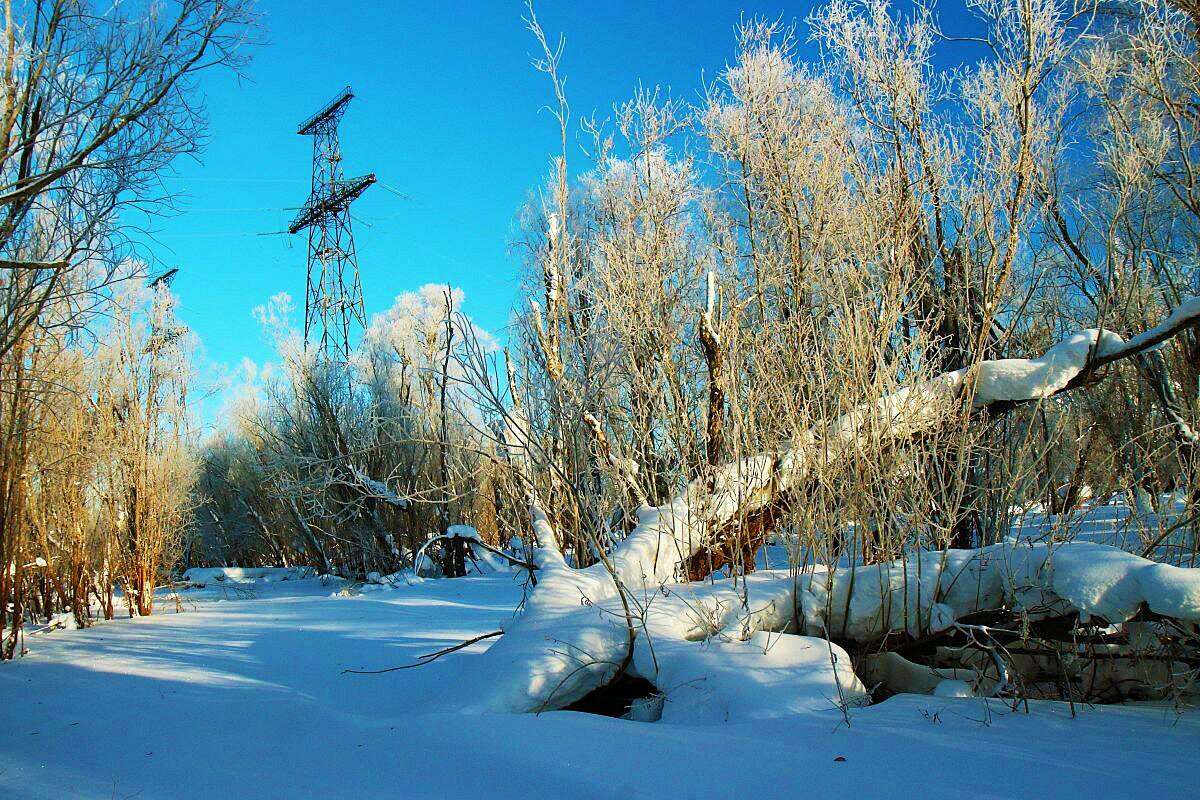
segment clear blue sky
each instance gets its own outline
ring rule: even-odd
[[[516,208],[547,173],[549,155],[557,151],[555,121],[539,110],[551,97],[548,80],[529,65],[537,46],[522,22],[523,5],[515,0],[440,3],[291,0],[261,0],[268,43],[256,49],[243,81],[215,73],[202,82],[211,119],[210,139],[200,162],[180,162],[170,188],[180,191],[179,214],[156,223],[155,269],[180,268],[176,283],[182,321],[200,335],[206,355],[200,382],[246,358],[260,364],[274,357],[251,312],[275,293],[286,290],[303,309],[307,240],[279,234],[308,194],[312,139],[296,135],[296,125],[347,84],[357,93],[340,127],[346,176],[371,172],[410,200],[374,185],[354,204],[356,242],[368,317],[389,307],[397,294],[435,281],[465,289],[467,314],[501,337],[516,298],[516,257],[508,254]],[[595,110],[602,118],[640,83],[671,88],[672,95],[694,100],[704,78],[710,78],[734,55],[734,30],[741,14],[803,19],[813,3],[760,0],[669,2],[541,0],[536,9],[549,35],[565,34],[567,43],[563,66],[574,119]]]

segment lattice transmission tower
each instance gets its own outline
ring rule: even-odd
[[[361,285],[351,225],[350,206],[376,179],[374,174],[343,180],[337,126],[354,94],[348,86],[337,96],[299,126],[297,134],[313,136],[312,188],[309,198],[288,228],[291,235],[308,228],[307,281],[305,311],[305,347],[309,346],[315,327],[320,326],[320,354],[327,359],[346,362],[350,351],[350,331],[353,321],[366,328]]]

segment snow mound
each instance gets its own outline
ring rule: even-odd
[[[1143,603],[1153,612],[1181,620],[1200,621],[1200,569],[1178,567],[1152,562],[1113,547],[1083,544],[1078,546],[1059,546],[1046,561],[1053,574],[1052,585],[1054,593],[1082,612],[1100,617],[1109,622],[1123,622],[1134,616]]]
[[[628,649],[628,635],[623,626],[594,607],[581,605],[576,599],[575,610],[557,613],[525,614],[514,620],[501,621],[505,632],[475,663],[480,667],[468,673],[467,684],[458,692],[469,699],[461,710],[471,713],[534,713],[566,707],[615,677]]]
[[[466,539],[478,542],[483,541],[477,530],[473,526],[458,524],[448,526],[446,534],[449,537]]]
[[[917,637],[949,628],[965,615],[984,609],[1013,608],[1027,611],[1033,619],[1076,612],[1115,624],[1129,620],[1143,608],[1184,621],[1200,621],[1200,570],[1158,564],[1112,547],[1090,543],[1040,544],[1008,542],[979,549],[923,552],[897,562],[819,571],[798,578],[787,574],[757,575],[750,585],[750,611],[728,580],[706,585],[666,584],[648,599],[635,595],[634,646],[630,672],[653,683],[664,695],[663,720],[701,723],[754,719],[855,705],[867,694],[845,651],[832,641],[869,642],[897,632]],[[478,684],[470,690],[473,711],[532,712],[565,707],[615,677],[629,653],[630,635],[622,603],[597,575],[545,559],[546,569],[522,616],[508,623],[504,636],[478,661]],[[898,672],[905,664],[879,663],[867,672],[868,680],[913,683],[918,679]],[[939,671],[920,678],[924,691],[933,691],[941,681],[968,678],[971,672]]]
[[[854,672],[849,657],[841,647],[816,637],[756,632],[746,641],[715,639],[702,644],[675,639],[639,640],[635,653],[635,672],[656,684],[664,698],[661,720],[673,723],[708,724],[765,719],[810,712],[827,712],[845,706],[865,705],[869,701],[866,688]]]
[[[672,585],[652,599],[634,619],[634,650],[627,671],[654,684],[661,694],[663,721],[708,724],[771,718],[809,712],[825,712],[866,702],[867,689],[855,675],[850,659],[843,648],[819,638],[751,630],[742,625],[735,635],[696,636],[695,631],[711,632],[721,626],[701,623],[705,608],[724,609],[735,604],[731,581],[712,586]],[[520,713],[564,708],[614,678],[629,654],[630,634],[621,602],[610,596],[595,604],[575,586],[574,595],[560,583],[554,596],[542,593],[544,578],[524,614],[505,625],[505,633],[476,663],[470,688],[462,693],[473,698],[466,711]],[[562,610],[569,599],[574,607]],[[579,571],[566,571],[577,578]]]

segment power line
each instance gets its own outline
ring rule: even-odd
[[[222,183],[266,183],[299,184],[305,183],[304,179],[286,178],[275,178],[251,176],[223,177],[179,176],[164,176],[162,180],[197,182]]]

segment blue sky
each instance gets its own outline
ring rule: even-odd
[[[180,268],[174,287],[180,298],[179,314],[205,345],[202,382],[247,358],[261,364],[274,356],[251,310],[282,290],[303,304],[307,244],[303,236],[278,235],[308,194],[312,139],[296,135],[296,125],[347,84],[357,93],[340,127],[346,176],[372,172],[407,198],[375,185],[354,205],[356,242],[368,317],[388,308],[396,295],[428,283],[449,283],[466,291],[465,312],[501,338],[516,297],[517,256],[508,253],[516,210],[548,171],[548,157],[558,149],[554,119],[538,110],[552,97],[547,79],[529,64],[537,45],[524,26],[521,2],[339,2],[261,0],[268,43],[257,48],[242,80],[214,72],[201,83],[211,119],[210,138],[200,163],[183,161],[168,185],[181,194],[178,214],[156,222],[152,252],[156,269]],[[541,0],[536,9],[548,34],[567,38],[563,67],[574,118],[596,111],[602,118],[640,83],[670,87],[673,96],[695,99],[705,77],[710,79],[734,54],[734,29],[742,14],[802,20],[813,3],[758,0],[727,2],[666,2]],[[573,153],[576,168],[587,168],[580,154]]]

